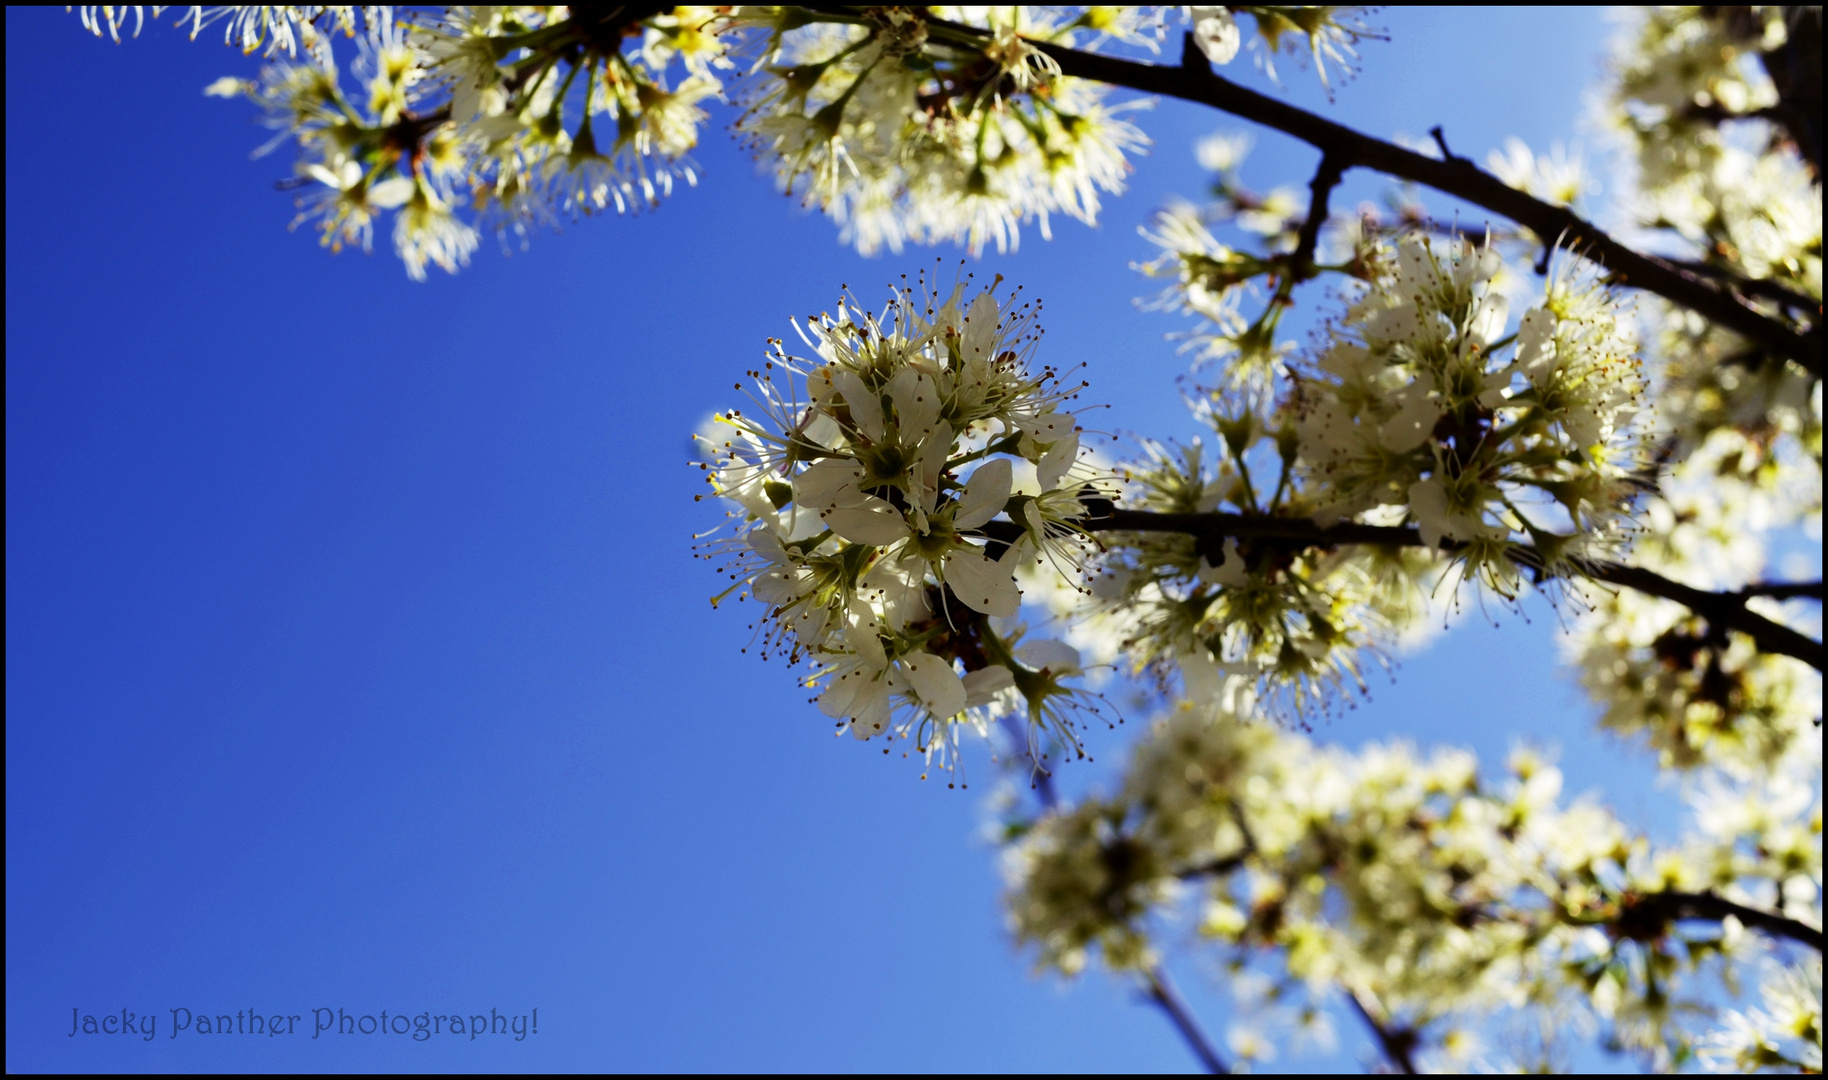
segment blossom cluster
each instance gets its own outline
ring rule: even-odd
[[[1605,118],[1637,159],[1638,190],[1633,212],[1701,267],[1775,317],[1819,321],[1822,292],[1822,206],[1819,167],[1804,160],[1797,143],[1806,136],[1778,125],[1797,123],[1765,68],[1779,64],[1792,36],[1820,36],[1820,15],[1807,9],[1669,7],[1643,11],[1620,40],[1613,61],[1619,76]],[[1699,446],[1718,426],[1735,426],[1771,452],[1783,453],[1784,443],[1820,462],[1819,381],[1794,364],[1768,360],[1736,335],[1683,310],[1659,302],[1648,309],[1655,329],[1652,339],[1664,361],[1659,397],[1669,433],[1681,455]],[[1752,455],[1746,463],[1755,467],[1764,455]]]
[[[1033,582],[1034,599],[1067,626],[1066,639],[1097,663],[1148,680],[1193,702],[1261,712],[1284,722],[1301,723],[1366,693],[1368,669],[1387,667],[1392,646],[1428,631],[1429,593],[1442,576],[1439,558],[1421,548],[1355,544],[1329,550],[1273,538],[1229,537],[1220,543],[1174,532],[1103,532],[1099,569],[1088,596],[1041,578]],[[1200,438],[1185,446],[1144,442],[1142,457],[1122,464],[1124,508],[1163,514],[1227,513],[1266,521],[1303,519],[1314,506],[1292,483],[1296,450],[1290,427],[1264,433],[1248,412],[1229,417],[1198,409],[1219,437],[1216,462]]]
[[[1153,45],[1150,17],[1140,8],[1011,8],[871,9],[868,15],[844,21],[809,21],[795,9],[779,9],[771,24],[765,76],[753,82],[737,129],[772,165],[782,187],[830,214],[842,227],[844,240],[866,254],[902,250],[905,243],[963,242],[975,253],[992,244],[1001,252],[1016,247],[1023,222],[1036,221],[1044,237],[1055,214],[1095,222],[1103,193],[1120,193],[1130,167],[1126,158],[1148,141],[1106,98],[1104,85],[1061,75],[1057,62],[1031,42],[1094,46],[1106,40]]]
[[[1463,242],[1446,245],[1413,238],[1363,259],[1372,268],[1370,285],[1332,329],[1332,341],[1296,390],[1301,449],[1322,524],[1347,519],[1377,507],[1403,507],[1429,547],[1455,544],[1469,569],[1506,596],[1516,592],[1513,546],[1527,539],[1533,567],[1559,572],[1615,547],[1638,456],[1632,422],[1643,392],[1636,342],[1610,291],[1564,259],[1540,303],[1523,314],[1516,332],[1507,332],[1507,299],[1487,286],[1502,264],[1495,252]]]
[[[1766,70],[1795,34],[1809,34],[1799,10],[1672,8],[1649,9],[1634,16],[1617,46],[1607,119],[1636,158],[1638,189],[1632,211],[1701,268],[1777,319],[1819,320],[1821,289],[1821,202],[1819,181],[1775,121],[1785,116],[1778,87]],[[1668,461],[1637,519],[1630,561],[1697,588],[1735,590],[1757,583],[1773,540],[1794,529],[1819,536],[1821,498],[1821,382],[1796,364],[1777,360],[1699,315],[1653,299],[1646,304],[1658,456]],[[1810,730],[1820,715],[1820,675],[1795,660],[1758,653],[1749,641],[1667,601],[1625,593],[1597,596],[1568,643],[1583,683],[1603,707],[1602,725],[1654,748],[1666,768],[1721,768],[1742,776],[1780,767],[1818,737]],[[1819,600],[1808,610],[1762,598],[1748,602],[1765,616],[1819,634]]]
[[[269,59],[279,56],[296,57],[301,50],[312,55],[327,55],[327,33],[337,32],[353,37],[361,20],[374,20],[390,13],[391,9],[372,6],[285,6],[184,6],[176,24],[180,29],[188,21],[193,40],[208,26],[221,23],[224,43],[241,48],[244,53],[262,52]],[[77,8],[82,25],[97,37],[106,36],[118,43],[129,18],[133,23],[132,36],[137,36],[146,22],[146,9],[141,6],[84,6]],[[171,8],[154,6],[151,13],[155,19]]]
[[[1011,924],[1048,967],[1072,973],[1097,954],[1115,971],[1152,969],[1166,923],[1197,894],[1200,933],[1224,946],[1239,986],[1266,960],[1287,984],[1257,996],[1300,1001],[1304,1026],[1337,994],[1398,1040],[1422,1037],[1426,1064],[1468,1064],[1468,1013],[1486,1028],[1526,1006],[1564,1020],[1598,1019],[1612,1043],[1642,1051],[1658,1067],[1695,1060],[1715,1069],[1820,1068],[1819,958],[1773,949],[1731,916],[1707,930],[1670,916],[1657,897],[1718,896],[1820,927],[1820,675],[1672,601],[1579,581],[1598,559],[1620,559],[1696,589],[1755,591],[1773,532],[1793,528],[1820,540],[1820,381],[1702,318],[1651,297],[1640,305],[1651,347],[1642,365],[1635,315],[1568,253],[1536,296],[1521,262],[1555,241],[1520,231],[1475,248],[1411,206],[1394,243],[1371,223],[1324,222],[1310,263],[1295,254],[1302,212],[1292,188],[1258,197],[1238,177],[1246,140],[1220,135],[1201,145],[1216,201],[1170,207],[1145,234],[1163,253],[1139,269],[1172,282],[1156,303],[1203,319],[1188,341],[1218,378],[1192,401],[1219,447],[1149,445],[1129,474],[1128,507],[1225,518],[1223,544],[1177,533],[1100,533],[1110,548],[1091,600],[1056,587],[1040,598],[1075,621],[1067,639],[1098,659],[1181,676],[1173,716],[1139,752],[1118,793],[1013,824]],[[1685,772],[1697,828],[1661,850],[1594,805],[1554,806],[1555,771],[1521,756],[1505,785],[1483,786],[1464,755],[1378,747],[1350,755],[1241,718],[1295,714],[1350,687],[1379,644],[1439,621],[1419,618],[1444,566],[1423,549],[1304,543],[1276,519],[1343,527],[1410,525],[1504,595],[1515,594],[1522,572],[1569,577],[1574,618],[1567,651],[1600,708],[1599,723]],[[1820,314],[1820,186],[1778,123],[1780,98],[1758,67],[1803,17],[1770,9],[1657,9],[1621,55],[1620,125],[1642,150],[1642,217],[1691,247],[1694,266],[1805,333]],[[1275,332],[1298,283],[1329,271],[1360,279],[1317,351],[1299,351]],[[1574,206],[1591,188],[1578,155],[1537,156],[1515,140],[1490,161],[1501,178],[1549,203]],[[1754,598],[1747,610],[1819,637],[1819,601]],[[1261,238],[1261,251],[1219,240],[1221,224]],[[1239,310],[1258,283],[1274,293],[1255,319]],[[1236,27],[1226,16],[1205,27],[1220,51]],[[1248,1032],[1233,1047],[1245,1059],[1271,1044]],[[1755,1003],[1719,1010],[1746,979]]]
[[[1156,942],[1180,912],[1192,914],[1201,939],[1236,958],[1271,958],[1285,997],[1319,999],[1341,991],[1382,1022],[1440,1047],[1453,1027],[1521,1007],[1574,1008],[1605,1023],[1613,1039],[1667,1065],[1701,1040],[1715,957],[1758,960],[1766,946],[1731,920],[1705,930],[1659,910],[1657,897],[1709,890],[1743,903],[1781,906],[1790,916],[1820,924],[1821,896],[1820,802],[1806,781],[1785,780],[1769,791],[1709,789],[1697,799],[1703,839],[1678,848],[1657,848],[1594,803],[1560,803],[1561,773],[1532,752],[1519,751],[1498,783],[1483,781],[1470,754],[1446,749],[1425,755],[1399,743],[1345,752],[1216,710],[1183,704],[1138,748],[1117,792],[1010,828],[1008,907],[1013,930],[1047,968],[1071,975],[1096,956],[1113,971],[1138,970],[1157,961]]]
[[[1136,7],[620,7],[596,9],[515,6],[418,9],[284,6],[183,9],[193,35],[220,22],[226,41],[270,61],[258,79],[224,78],[209,89],[218,96],[245,96],[261,106],[271,127],[298,143],[301,222],[315,222],[328,248],[370,247],[375,224],[392,214],[396,249],[415,278],[430,264],[452,272],[467,262],[482,229],[521,239],[566,217],[649,207],[698,175],[691,157],[713,100],[733,100],[741,109],[733,127],[786,189],[833,216],[847,242],[866,254],[914,243],[959,242],[973,251],[1013,249],[1030,222],[1046,237],[1055,216],[1096,222],[1104,195],[1122,192],[1132,156],[1149,141],[1123,114],[1148,103],[1111,104],[1105,84],[1064,75],[1048,47],[1159,49],[1166,12]],[[1279,51],[1311,56],[1324,84],[1330,70],[1350,70],[1360,40],[1374,36],[1356,8],[1192,8],[1195,33],[1212,55],[1211,30],[1223,22],[1236,53],[1235,13],[1254,15],[1264,65]],[[146,9],[83,7],[82,24],[100,37],[141,30]],[[336,37],[359,39],[354,85],[346,85],[331,45]]]
[[[718,70],[731,67],[719,31],[729,19],[715,8],[579,9],[509,6],[422,9],[312,7],[189,9],[197,30],[220,18],[230,41],[269,60],[258,79],[224,77],[206,90],[215,97],[245,97],[258,105],[277,134],[262,153],[290,138],[297,146],[298,224],[312,223],[329,249],[370,248],[377,223],[392,215],[394,247],[412,277],[423,278],[428,265],[453,273],[468,262],[483,228],[520,236],[569,216],[647,207],[697,175],[689,157],[706,117],[699,103],[722,92]],[[138,30],[140,9],[83,9],[85,26],[117,36],[131,10]],[[334,36],[355,37],[357,55],[346,77],[331,47]]]
[[[1223,544],[1184,533],[1105,533],[1104,573],[1090,597],[1044,588],[1048,607],[1074,624],[1068,638],[1103,661],[1127,665],[1202,702],[1218,697],[1239,708],[1239,691],[1273,715],[1293,720],[1325,711],[1365,690],[1366,666],[1385,663],[1389,646],[1418,632],[1451,564],[1507,597],[1516,596],[1522,573],[1571,577],[1627,543],[1639,479],[1642,378],[1628,311],[1574,257],[1564,257],[1533,306],[1512,324],[1506,292],[1494,286],[1503,261],[1491,247],[1413,234],[1394,240],[1372,233],[1362,236],[1348,266],[1365,280],[1350,287],[1346,311],[1326,326],[1319,348],[1301,351],[1275,338],[1282,303],[1272,298],[1262,319],[1217,348],[1218,386],[1198,387],[1190,404],[1216,438],[1217,461],[1200,445],[1169,447],[1144,441],[1144,456],[1126,467],[1126,507],[1166,514],[1234,515]],[[1242,283],[1265,273],[1295,280],[1280,255],[1248,255],[1220,244],[1191,207],[1160,217],[1154,238],[1167,252],[1149,271],[1178,276],[1168,295],[1211,320],[1226,317]],[[1384,527],[1385,541],[1317,545],[1302,532],[1341,525]],[[1238,147],[1212,148],[1215,161]]]
[[[1349,78],[1354,75],[1359,58],[1358,45],[1365,40],[1381,40],[1383,35],[1364,19],[1371,9],[1359,6],[1195,6],[1188,9],[1195,44],[1212,64],[1223,65],[1234,61],[1245,43],[1238,17],[1247,14],[1254,20],[1256,35],[1249,41],[1261,66],[1275,79],[1274,58],[1279,51],[1294,56],[1298,62],[1312,61],[1321,84],[1331,92],[1329,66]],[[1305,46],[1305,55],[1298,46]]]
[[[704,465],[715,493],[735,503],[733,534],[712,542],[705,557],[720,560],[733,583],[723,594],[757,602],[764,652],[810,662],[819,708],[858,738],[911,737],[919,753],[953,764],[960,721],[983,725],[1022,704],[1032,742],[1077,755],[1080,709],[1097,710],[1096,700],[1074,686],[1079,654],[1056,640],[1021,641],[1011,622],[1022,604],[1015,568],[1031,563],[1079,581],[1094,543],[1079,523],[1091,502],[1108,502],[1111,479],[1082,462],[1080,425],[1069,405],[1085,386],[1033,361],[1040,308],[985,289],[968,298],[962,283],[946,295],[896,288],[882,314],[872,314],[847,295],[836,312],[801,325],[818,359],[793,358],[778,341],[763,370],[751,372],[754,411],[730,410],[703,439],[711,460]]]
[[[1796,659],[1759,652],[1749,639],[1713,624],[1673,601],[1623,591],[1596,594],[1565,642],[1583,684],[1602,708],[1600,726],[1654,749],[1665,768],[1694,769],[1708,765],[1747,777],[1781,766],[1820,738],[1816,724],[1822,709],[1820,674]],[[1740,589],[1755,580],[1765,563],[1765,539],[1775,524],[1795,517],[1799,505],[1820,504],[1820,489],[1767,490],[1734,480],[1742,457],[1759,452],[1735,429],[1716,429],[1705,445],[1668,476],[1640,514],[1632,562],[1699,589]],[[1798,623],[1799,612],[1765,599],[1760,610],[1781,622]]]

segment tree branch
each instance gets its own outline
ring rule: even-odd
[[[1619,282],[1660,295],[1800,365],[1819,379],[1822,372],[1822,344],[1818,335],[1804,335],[1781,320],[1762,313],[1741,298],[1669,263],[1634,251],[1567,208],[1546,203],[1512,187],[1463,158],[1435,159],[1368,135],[1292,105],[1245,88],[1216,74],[1187,34],[1181,66],[1142,63],[1033,40],[1026,42],[1056,60],[1063,74],[1203,104],[1290,135],[1321,150],[1341,170],[1361,166],[1422,184],[1496,213],[1530,229],[1546,243],[1564,243],[1610,271]],[[932,26],[982,39],[988,31],[929,17]]]
[[[1597,563],[1583,568],[1594,579],[1677,601],[1709,621],[1750,636],[1761,651],[1789,656],[1822,670],[1822,644],[1790,628],[1756,613],[1746,606],[1747,594],[1709,592],[1678,583],[1643,568],[1614,563]]]
[[[1188,1010],[1169,980],[1165,970],[1157,963],[1142,974],[1146,992],[1152,1001],[1163,1010],[1208,1072],[1215,1074],[1227,1074],[1232,1071],[1214,1049],[1204,1032]]]
[[[1329,153],[1324,154],[1310,183],[1311,198],[1307,216],[1299,230],[1296,247],[1292,259],[1295,274],[1303,278],[1314,276],[1313,264],[1320,232],[1330,214],[1328,206],[1331,192],[1341,181],[1346,165]]]
[[[1819,317],[1822,302],[1790,289],[1775,280],[1746,278],[1730,270],[1696,260],[1665,260],[1678,269],[1716,279],[1747,296],[1758,296],[1789,308]]]
[[[1414,1060],[1413,1051],[1419,1040],[1416,1032],[1409,1028],[1392,1028],[1378,1020],[1355,991],[1347,988],[1346,995],[1360,1016],[1373,1031],[1384,1054],[1401,1073],[1413,1075],[1420,1073]]]
[[[1823,948],[1823,930],[1777,913],[1739,904],[1710,893],[1661,892],[1629,898],[1623,906],[1630,916],[1646,916],[1663,921],[1686,918],[1721,919],[1731,915],[1746,926],[1809,946],[1820,952]]]
[[[1805,598],[1819,601],[1823,600],[1823,582],[1818,580],[1811,582],[1780,582],[1758,583],[1746,586],[1738,591],[1740,595],[1748,597],[1760,596],[1778,599]]]
[[[1821,176],[1823,148],[1823,108],[1822,13],[1819,7],[1800,6],[1788,9],[1789,23],[1784,44],[1759,56],[1778,93],[1780,103],[1770,111],[1773,119],[1783,127],[1817,177]]]
[[[1230,538],[1288,543],[1304,547],[1333,547],[1348,543],[1393,547],[1427,547],[1417,529],[1344,522],[1323,528],[1311,519],[1217,512],[1171,513],[1112,508],[1108,502],[1095,501],[1091,514],[1074,522],[1088,532],[1168,532],[1188,535],[1211,543]],[[1710,622],[1749,636],[1762,652],[1788,656],[1822,670],[1822,643],[1747,608],[1747,600],[1761,592],[1711,592],[1685,585],[1644,568],[1603,561],[1581,561],[1578,570],[1595,580],[1679,602]],[[1022,534],[1022,526],[992,521],[981,530],[996,540],[1010,544]],[[1546,562],[1529,545],[1512,545],[1511,558],[1525,566],[1544,569]],[[1437,550],[1453,553],[1466,545],[1446,540]]]
[[[1234,855],[1213,860],[1184,868],[1176,872],[1175,876],[1182,880],[1190,880],[1210,876],[1222,876],[1244,866],[1248,856],[1248,851]]]

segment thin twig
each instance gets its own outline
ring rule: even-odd
[[[1165,970],[1157,963],[1142,974],[1145,988],[1151,1000],[1164,1011],[1206,1070],[1214,1074],[1227,1074],[1232,1071],[1214,1049],[1206,1035],[1172,985]]]
[[[1360,1016],[1373,1031],[1384,1054],[1401,1073],[1413,1075],[1420,1073],[1412,1053],[1419,1040],[1415,1030],[1408,1028],[1392,1028],[1375,1016],[1356,992],[1347,988],[1346,996]]]
[[[1225,875],[1244,866],[1249,852],[1241,852],[1234,855],[1215,859],[1178,870],[1175,876],[1182,880],[1189,880],[1211,876],[1216,877]]]
[[[1292,260],[1297,276],[1312,276],[1314,260],[1320,232],[1329,214],[1328,204],[1333,189],[1340,183],[1346,166],[1330,154],[1324,154],[1310,183],[1311,198],[1307,216],[1300,228]]]
[[[1254,834],[1236,797],[1228,798],[1228,807],[1242,838],[1241,848],[1231,855],[1214,859],[1179,871],[1176,876],[1183,880],[1188,880],[1206,876],[1222,876],[1244,866],[1250,857],[1257,854],[1259,850]]]

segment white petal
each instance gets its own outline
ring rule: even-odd
[[[1193,34],[1196,43],[1204,55],[1214,64],[1223,65],[1234,59],[1241,45],[1241,32],[1227,7],[1192,7],[1190,11],[1193,21]]]
[[[1408,490],[1410,508],[1416,520],[1424,543],[1431,547],[1438,547],[1443,537],[1451,528],[1448,519],[1446,493],[1443,485],[1437,477],[1413,483]]]
[[[1227,537],[1223,548],[1224,558],[1221,564],[1215,568],[1203,555],[1198,573],[1199,580],[1210,584],[1240,588],[1248,583],[1248,576],[1236,539]],[[1316,514],[1316,522],[1321,521],[1321,515]]]
[[[967,697],[965,687],[948,662],[926,653],[915,653],[901,658],[900,663],[903,675],[914,693],[935,717],[944,719],[955,715],[964,709]]]
[[[403,205],[414,192],[414,181],[403,177],[395,177],[378,183],[368,190],[368,202],[375,207],[390,208]]]
[[[894,543],[911,535],[911,530],[902,515],[889,503],[873,496],[864,496],[861,505],[842,506],[823,512],[821,516],[828,526],[841,537],[853,543],[883,546]]]
[[[1007,504],[1012,486],[1012,465],[1009,459],[999,457],[980,466],[971,476],[962,495],[954,521],[955,527],[962,530],[977,528],[991,520]]]
[[[891,718],[890,690],[887,678],[874,681],[863,687],[853,705],[851,731],[854,738],[864,740],[887,731]]]
[[[1183,678],[1184,692],[1190,700],[1203,703],[1218,695],[1222,685],[1218,667],[1203,650],[1199,653],[1182,656],[1179,662]]]
[[[1024,522],[1029,530],[1037,538],[1037,547],[1039,539],[1045,536],[1045,523],[1038,509],[1038,502],[1032,498],[1023,502],[1021,506]]]
[[[1082,669],[1079,651],[1058,640],[1045,639],[1027,643],[1016,649],[1016,657],[1032,668],[1045,669],[1055,676],[1076,673]]]
[[[995,616],[1015,615],[1020,607],[1020,594],[1010,570],[971,550],[959,549],[947,555],[944,561],[945,580],[959,600],[975,611]]]
[[[794,500],[800,506],[822,509],[838,505],[837,492],[848,486],[852,486],[864,477],[865,471],[859,463],[850,458],[827,458],[817,462],[793,478]]]
[[[1419,447],[1427,441],[1442,413],[1440,402],[1429,396],[1424,385],[1413,383],[1395,396],[1402,404],[1397,413],[1381,425],[1379,432],[1379,442],[1382,447],[1394,453],[1406,453]]]
[[[803,642],[816,642],[822,640],[830,613],[828,608],[810,605],[804,605],[798,609],[793,618],[793,629],[796,636]]]
[[[1013,674],[1004,666],[994,665],[966,674],[962,680],[966,695],[966,707],[973,707],[987,704],[999,694],[1015,687]]]
[[[1043,491],[1053,490],[1073,464],[1079,450],[1079,439],[1076,433],[1059,442],[1043,456],[1037,467],[1037,480]]]
[[[1557,318],[1551,313],[1539,307],[1526,312],[1521,321],[1517,342],[1516,361],[1530,380],[1538,385],[1555,369],[1555,352],[1554,331]]]
[[[800,439],[824,447],[832,447],[837,444],[842,434],[840,427],[828,413],[820,410],[804,423],[801,429]]]
[[[835,718],[853,715],[853,707],[858,698],[873,681],[880,682],[884,673],[860,666],[848,666],[828,684],[818,700],[818,706],[825,715]]]
[[[933,514],[937,501],[939,480],[945,469],[954,441],[954,435],[950,423],[941,420],[928,436],[921,450],[919,478],[921,488],[919,501],[926,514]]]
[[[1075,429],[1075,417],[1071,414],[1062,414],[1049,411],[1033,416],[1012,413],[1008,418],[1021,431],[1042,443],[1052,443],[1072,433]]]
[[[788,604],[800,594],[801,577],[796,570],[773,569],[754,578],[751,582],[750,591],[757,601],[774,606]]]
[[[961,354],[966,360],[987,362],[995,358],[990,354],[995,345],[999,318],[999,309],[993,295],[987,290],[977,296],[968,309],[961,339]]]
[[[880,398],[875,392],[869,390],[855,373],[839,367],[832,375],[833,383],[843,396],[850,410],[853,422],[859,431],[872,442],[881,441],[884,433],[884,422]]]
[[[898,426],[904,444],[911,444],[931,431],[940,413],[941,404],[937,388],[931,379],[912,368],[902,368],[889,383],[887,389],[895,405]]]
[[[1379,312],[1367,322],[1364,332],[1367,338],[1377,341],[1408,342],[1416,340],[1421,334],[1423,325],[1417,310],[1413,304],[1406,303],[1396,307]]]
[[[309,163],[303,166],[303,172],[325,185],[334,189],[342,190],[343,186],[341,179],[338,173],[318,163]]]
[[[778,565],[785,566],[790,560],[780,539],[768,528],[755,528],[750,531],[746,538],[747,545],[754,551]]]
[[[1373,361],[1368,350],[1356,345],[1341,343],[1330,348],[1320,359],[1322,369],[1349,381],[1372,375],[1383,366],[1381,362]]]
[[[1435,261],[1425,240],[1410,239],[1402,242],[1398,249],[1398,264],[1399,292],[1405,295],[1412,295],[1419,291],[1431,289],[1438,283]]]
[[[1493,293],[1483,298],[1468,330],[1469,335],[1481,345],[1488,344],[1501,336],[1508,317],[1508,302],[1505,296]]]
[[[846,634],[846,642],[855,652],[859,662],[864,663],[879,671],[886,668],[888,663],[878,632],[880,628],[878,620],[867,612],[858,612],[853,615]]]

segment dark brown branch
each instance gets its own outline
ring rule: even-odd
[[[1278,542],[1304,547],[1333,547],[1348,543],[1393,547],[1427,547],[1417,529],[1344,522],[1323,528],[1311,519],[1225,513],[1169,513],[1121,509],[1102,503],[1089,508],[1092,514],[1076,522],[1088,532],[1178,532],[1211,544],[1230,538]],[[1746,600],[1760,593],[1711,592],[1685,585],[1644,568],[1603,561],[1583,561],[1577,568],[1589,578],[1678,602],[1714,624],[1747,635],[1762,652],[1788,656],[1822,669],[1822,643],[1747,608]],[[995,540],[1008,544],[1022,534],[1021,526],[993,521],[982,530]],[[1547,565],[1528,545],[1513,545],[1510,557],[1523,565],[1541,569]],[[1452,553],[1465,545],[1445,540],[1437,549]]]
[[[1818,378],[1822,370],[1822,341],[1756,309],[1743,299],[1667,262],[1638,253],[1565,207],[1544,202],[1510,186],[1464,158],[1436,159],[1398,146],[1229,81],[1213,71],[1188,34],[1180,66],[1148,64],[1037,41],[1028,42],[1054,59],[1065,75],[1203,104],[1282,132],[1316,147],[1341,169],[1364,167],[1416,182],[1501,215],[1531,230],[1544,241],[1569,246],[1605,268],[1620,282],[1660,295],[1783,357],[1792,359]],[[976,38],[988,35],[985,30],[932,18],[929,25]]]
[[[1823,23],[1821,7],[1798,6],[1788,9],[1789,21],[1785,42],[1773,50],[1761,54],[1760,58],[1778,93],[1779,105],[1769,110],[1773,120],[1783,128],[1817,177],[1821,177],[1823,146],[1823,66],[1822,53]]]
[[[1230,855],[1211,859],[1205,862],[1178,871],[1176,876],[1182,880],[1189,880],[1209,876],[1222,876],[1243,867],[1249,858],[1259,851],[1254,832],[1245,817],[1241,806],[1235,798],[1228,799],[1228,807],[1234,823],[1239,830],[1243,840],[1240,850]]]
[[[1414,1059],[1413,1052],[1419,1041],[1417,1033],[1411,1028],[1393,1028],[1377,1019],[1356,992],[1346,989],[1346,995],[1360,1016],[1373,1031],[1384,1054],[1401,1073],[1413,1075],[1420,1073]]]
[[[1300,228],[1292,261],[1297,276],[1304,278],[1313,275],[1313,265],[1320,232],[1329,214],[1328,204],[1333,189],[1340,183],[1346,166],[1330,154],[1324,154],[1310,183],[1311,198],[1307,216]]]
[[[1822,644],[1790,628],[1756,613],[1746,606],[1747,595],[1739,593],[1715,593],[1681,584],[1643,568],[1614,563],[1598,563],[1585,567],[1587,574],[1597,580],[1677,601],[1712,623],[1748,635],[1761,651],[1793,657],[1822,670]]]
[[[1191,880],[1209,876],[1216,877],[1225,875],[1244,866],[1247,858],[1247,852],[1216,859],[1185,868],[1176,872],[1176,877],[1182,880]]]
[[[1823,597],[1823,582],[1818,580],[1811,582],[1778,582],[1756,583],[1745,587],[1739,590],[1739,595],[1750,597],[1759,596],[1777,599],[1803,598],[1821,601]]]
[[[1729,109],[1717,103],[1705,105],[1691,102],[1680,110],[1679,115],[1686,119],[1704,121],[1717,125],[1724,122],[1743,121],[1771,121],[1779,118],[1780,110],[1776,107],[1767,107],[1741,112]]]
[[[1204,1032],[1188,1010],[1169,980],[1165,970],[1156,964],[1142,974],[1148,998],[1164,1011],[1206,1070],[1214,1074],[1227,1074],[1232,1071],[1214,1049]]]
[[[1714,266],[1702,261],[1684,260],[1666,260],[1672,265],[1682,270],[1716,279],[1745,295],[1761,297],[1797,311],[1819,316],[1822,302],[1791,290],[1775,280],[1746,278],[1724,268]]]
[[[1623,905],[1626,918],[1646,918],[1662,922],[1686,918],[1720,920],[1730,915],[1749,927],[1812,947],[1819,952],[1823,949],[1823,930],[1771,911],[1745,906],[1710,893],[1661,892],[1628,898]]]

